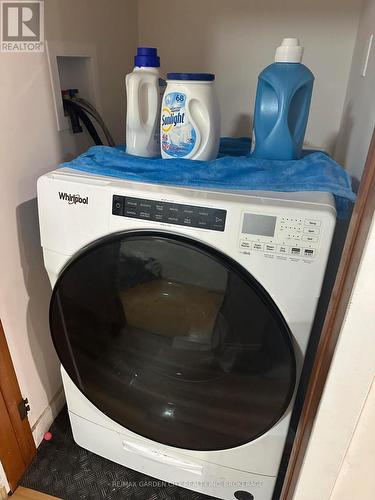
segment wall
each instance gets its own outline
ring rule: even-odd
[[[372,48],[365,78],[361,75],[365,53],[367,48],[369,35],[373,33],[375,37],[375,0],[365,0],[359,26],[353,57],[340,132],[335,153],[336,158],[342,163],[351,175],[359,181],[362,174],[375,123],[375,101],[374,97],[375,81],[375,38],[372,43]]]
[[[374,499],[375,479],[373,472],[375,457],[375,440],[370,438],[375,434],[375,352],[373,338],[375,287],[375,266],[373,260],[375,248],[375,228],[373,222],[350,304],[318,412],[295,494],[295,500],[314,500],[318,498],[336,500],[355,498],[370,500]],[[361,75],[368,36],[375,31],[375,0],[365,0],[358,29],[340,132],[335,153],[336,157],[354,178],[354,183],[358,184],[361,178],[375,122],[375,39],[372,48],[365,78]]]
[[[294,497],[294,500],[344,500],[348,499],[372,500],[374,496],[374,478],[373,469],[375,456],[374,441],[375,428],[374,399],[375,353],[374,333],[375,315],[375,262],[373,257],[375,252],[375,218],[371,228],[358,272],[350,302],[342,328],[307,450]]]
[[[375,382],[374,380],[362,410],[347,452],[344,459],[331,496],[331,500],[342,500],[346,498],[350,499],[373,500],[375,489],[375,477],[374,473],[375,453],[375,439],[373,439],[375,431],[374,425],[375,419]]]
[[[1,139],[0,158],[1,167],[0,222],[3,242],[0,247],[0,314],[22,392],[30,400],[31,410],[29,417],[31,425],[35,426],[34,437],[38,442],[63,400],[60,391],[61,385],[57,359],[50,338],[48,323],[48,309],[50,288],[42,262],[37,219],[36,190],[36,180],[42,174],[53,169],[65,158],[77,153],[76,143],[69,131],[58,133],[52,101],[52,95],[46,54],[10,54],[0,53],[0,117],[0,135]],[[118,142],[124,139],[125,100],[124,76],[131,68],[136,42],[136,0],[112,0],[104,5],[101,0],[46,0],[46,39],[80,42],[94,42],[96,46],[99,70],[99,86],[104,117]]]
[[[138,0],[139,44],[159,47],[163,71],[210,71],[216,74],[222,114],[222,134],[227,135],[249,135],[258,75],[262,69],[273,61],[275,50],[284,36],[299,36],[305,48],[304,62],[314,71],[316,79],[307,136],[307,144],[333,152],[339,127],[362,0],[270,0],[266,1],[252,0],[189,0],[175,0],[167,5],[162,0]]]

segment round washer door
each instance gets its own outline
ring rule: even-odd
[[[281,418],[290,402],[296,382],[295,358],[289,329],[275,303],[255,279],[233,260],[208,246],[187,238],[167,233],[147,232],[123,232],[102,239],[87,247],[64,268],[53,291],[50,309],[50,326],[54,344],[63,367],[80,390],[99,410],[126,428],[142,436],[167,445],[192,450],[221,450],[243,445],[264,434]]]

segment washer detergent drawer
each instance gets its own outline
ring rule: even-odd
[[[203,466],[194,462],[180,459],[165,453],[161,453],[160,451],[151,449],[151,448],[141,444],[129,441],[128,439],[124,439],[122,443],[124,450],[131,453],[147,459],[155,461],[162,464],[171,465],[179,469],[194,473],[201,476],[203,472]]]
[[[231,468],[224,467],[197,459],[190,459],[178,453],[163,454],[153,449],[140,440],[131,439],[127,436],[96,424],[69,412],[74,438],[77,444],[108,459],[144,474],[145,469],[151,478],[143,476],[138,478],[140,485],[148,486],[157,485],[160,480],[171,483],[212,496],[217,499],[234,500],[236,492],[246,492],[253,496],[254,500],[267,500],[271,498],[276,478],[275,477],[255,475]]]

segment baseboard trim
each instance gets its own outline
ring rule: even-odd
[[[42,441],[44,434],[49,430],[54,420],[57,416],[63,407],[65,403],[65,396],[62,386],[56,393],[45,409],[32,427],[32,432],[35,443],[37,448]]]
[[[7,499],[8,497],[8,493],[10,490],[10,486],[9,486],[5,472],[1,462],[0,463],[0,500]]]
[[[8,499],[8,495],[5,487],[4,486],[0,486],[0,500],[6,500]]]

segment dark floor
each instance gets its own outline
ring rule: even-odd
[[[206,500],[211,498],[152,478],[107,460],[80,447],[74,442],[67,412],[65,407],[53,424],[51,430],[54,438],[50,441],[43,441],[39,448],[36,457],[21,480],[20,485],[68,500],[104,499],[111,500],[125,499],[136,500]]]

